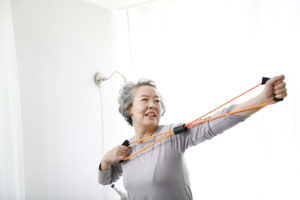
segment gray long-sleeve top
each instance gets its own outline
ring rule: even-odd
[[[123,182],[128,194],[130,200],[192,200],[192,193],[190,189],[190,184],[186,166],[185,167],[183,156],[186,149],[190,147],[198,144],[219,134],[242,121],[243,121],[248,117],[239,115],[231,115],[206,122],[197,126],[189,127],[187,131],[177,135],[174,134],[164,140],[144,151],[138,154],[127,161],[120,163],[119,162],[113,163],[109,169],[105,171],[99,171],[98,176],[99,183],[104,185],[113,183],[118,180],[121,175],[123,175]],[[129,154],[130,155],[165,136],[165,134],[137,144],[133,146]],[[179,125],[170,124],[172,125],[160,125],[154,133],[155,134],[170,130]],[[218,113],[214,116],[229,112],[234,109],[234,104]],[[129,141],[134,141],[136,137],[132,137]]]

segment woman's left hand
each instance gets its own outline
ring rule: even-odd
[[[286,83],[283,81],[285,78],[284,74],[279,76],[276,76],[270,79],[266,82],[265,87],[262,93],[261,94],[262,99],[265,101],[266,101],[270,100],[274,98],[274,95],[277,99],[281,99],[286,97],[287,95]]]

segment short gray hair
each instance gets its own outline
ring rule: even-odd
[[[148,85],[154,87],[156,90],[157,88],[154,82],[154,81],[148,79],[142,78],[143,79],[139,79],[137,83],[131,82],[127,82],[122,86],[120,90],[118,99],[119,105],[119,111],[121,114],[130,125],[133,126],[133,123],[130,115],[127,110],[128,107],[132,106],[134,97],[134,90],[139,87],[144,85]],[[158,94],[159,96],[162,109],[161,115],[163,115],[165,112],[165,105],[162,96],[158,90]]]

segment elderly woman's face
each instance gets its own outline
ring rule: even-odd
[[[159,97],[157,91],[154,87],[147,85],[142,85],[144,86],[139,86],[135,91],[134,96],[133,103],[129,110],[133,123],[134,124],[138,124],[144,126],[153,127],[157,127],[159,124],[161,113],[161,105]]]

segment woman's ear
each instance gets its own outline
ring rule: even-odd
[[[131,112],[132,106],[128,106],[126,109],[126,110],[129,115],[130,116],[131,116]]]

